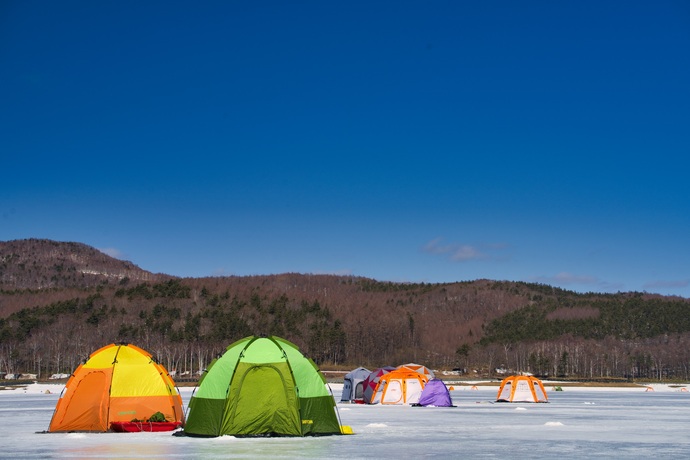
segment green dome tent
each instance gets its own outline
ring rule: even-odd
[[[348,427],[341,427],[336,414],[334,398],[327,388],[325,380],[315,364],[303,355],[295,345],[278,337],[259,338],[252,336],[240,340],[228,346],[223,355],[211,362],[191,399],[184,434],[196,436],[219,436],[223,435],[246,436],[296,436],[341,434],[349,431]]]

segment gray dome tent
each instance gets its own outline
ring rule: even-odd
[[[363,382],[372,371],[362,367],[358,367],[345,375],[341,399],[341,402],[350,402],[363,401]]]

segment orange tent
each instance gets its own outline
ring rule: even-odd
[[[546,391],[541,381],[535,377],[531,376],[526,376],[519,375],[508,377],[502,380],[497,397],[497,402],[548,402]]]
[[[369,403],[374,404],[378,403],[385,404],[413,404],[418,403],[423,389],[429,379],[426,375],[417,371],[403,366],[401,366],[386,374],[381,376],[370,402]]]
[[[153,415],[159,412],[165,417],[166,422],[173,422],[174,426],[180,426],[184,421],[181,397],[172,379],[164,367],[156,362],[149,353],[131,344],[110,344],[92,353],[88,359],[76,369],[68,381],[57,403],[49,428],[49,432],[82,431],[93,431],[102,432],[110,430],[113,422],[147,421]]]

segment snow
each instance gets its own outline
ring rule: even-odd
[[[563,391],[553,391],[555,384],[546,384],[550,404],[511,403],[495,403],[497,386],[455,386],[451,394],[456,407],[446,408],[344,404],[337,405],[341,423],[352,427],[356,435],[312,438],[236,438],[227,436],[216,438],[175,437],[169,433],[36,433],[46,431],[63,385],[30,384],[0,391],[0,427],[2,435],[0,458],[258,458],[350,458],[433,457],[496,458],[522,456],[529,459],[550,458],[690,458],[690,437],[687,433],[690,410],[690,386],[650,385],[635,387],[563,387]],[[186,405],[194,388],[180,388]],[[331,384],[334,395],[339,402],[342,384]]]

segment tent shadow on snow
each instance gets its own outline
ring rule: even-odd
[[[334,398],[327,387],[325,379],[313,361],[305,357],[294,344],[274,336],[262,338],[251,336],[231,344],[222,355],[210,363],[189,403],[189,412],[184,431],[175,435],[184,435],[213,437],[225,435],[240,436],[296,436],[350,434],[350,427],[341,427],[337,416]]]
[[[164,367],[156,362],[149,353],[131,344],[110,344],[92,353],[87,360],[76,369],[66,384],[58,401],[47,432],[105,432],[109,430],[116,431],[170,431],[184,425],[184,413],[182,407],[182,399],[172,379]]]

